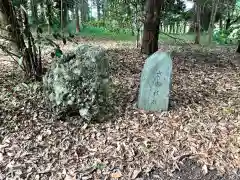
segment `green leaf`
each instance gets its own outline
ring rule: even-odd
[[[55,52],[56,57],[60,58],[62,55],[62,51],[60,49],[56,49]]]

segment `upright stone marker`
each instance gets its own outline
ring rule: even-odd
[[[153,54],[147,59],[142,72],[141,75],[140,89],[139,91],[138,108],[139,108],[150,111],[167,111],[168,109],[169,101],[169,97],[171,85],[172,65],[172,61],[170,55],[170,53],[157,51]]]

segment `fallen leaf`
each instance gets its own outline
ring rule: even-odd
[[[122,177],[122,175],[120,171],[113,173],[111,173],[111,177],[114,178],[118,178]]]
[[[141,172],[141,170],[140,169],[136,169],[132,172],[131,179],[136,179],[139,175]]]
[[[202,168],[203,173],[205,176],[208,172],[208,170],[207,165],[203,165]]]

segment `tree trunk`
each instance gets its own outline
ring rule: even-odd
[[[228,16],[226,21],[226,25],[225,29],[228,30],[230,28],[231,24],[231,20],[230,13],[228,11]]]
[[[89,10],[88,3],[86,0],[81,0],[81,11],[80,9],[81,13],[81,17],[82,23],[85,23],[88,19]]]
[[[167,33],[168,27],[168,25],[164,24],[164,33]]]
[[[97,17],[99,21],[101,18],[101,5],[100,0],[96,0],[97,10]]]
[[[172,33],[172,28],[171,24],[169,24],[168,29],[168,33],[172,34],[170,33]]]
[[[46,23],[45,10],[44,4],[42,1],[40,4],[40,19],[39,17],[40,21],[40,24],[45,24]]]
[[[63,21],[63,0],[61,0],[61,5],[60,12],[60,16],[61,28],[61,32],[63,36],[63,26],[64,28]]]
[[[174,21],[173,26],[173,33],[176,34],[176,23]]]
[[[68,16],[68,8],[66,3],[63,3],[63,20],[62,18],[63,22],[63,27],[65,28],[67,26],[68,20],[69,19]],[[64,1],[63,0],[63,2],[64,2]]]
[[[74,5],[76,6],[75,9],[75,13],[76,27],[76,33],[79,33],[80,32],[80,28],[79,15],[79,8],[78,4]]]
[[[239,53],[240,53],[240,39],[238,42],[238,47],[236,52]]]
[[[30,1],[32,16],[32,24],[35,26],[37,26],[39,22],[38,17],[37,4],[36,0],[32,0]]]
[[[176,34],[179,34],[179,31],[180,27],[179,29],[180,25],[179,21],[177,21],[176,26]]]
[[[27,13],[23,6],[21,6],[20,11],[22,12],[16,13],[15,9],[10,0],[0,0],[0,9],[4,14],[6,20],[11,27],[11,31],[10,33],[13,40],[14,38],[14,43],[16,44],[18,53],[19,54],[18,58],[22,58],[23,59],[22,63],[22,67],[25,72],[25,76],[28,78],[35,78],[35,80],[41,80],[42,72],[42,67],[41,58],[40,47],[38,53],[40,54],[37,54],[37,50],[35,44],[34,45],[34,40],[30,31],[30,26],[29,28]],[[22,31],[20,24],[23,24],[24,29]],[[25,44],[24,38],[24,34],[26,37],[27,42]],[[28,44],[28,46],[25,45]]]
[[[137,31],[136,44],[137,49],[139,47],[140,37],[140,27],[137,27]]]
[[[195,24],[195,29],[196,35],[195,40],[195,44],[200,44],[200,20],[201,8],[200,4],[196,2],[196,7],[195,5],[196,11],[195,11],[197,14],[197,16]]]
[[[211,44],[212,40],[212,36],[213,28],[215,20],[215,18],[217,10],[218,0],[212,0],[212,8],[211,17],[209,25],[208,32],[209,37],[208,40],[208,44]]]
[[[158,49],[158,38],[159,34],[160,16],[160,11],[163,4],[163,1],[161,0],[147,0],[146,7],[146,16],[144,24],[144,28],[143,39],[142,43],[141,52],[145,54],[150,55],[157,51]]]
[[[52,24],[53,26],[52,18],[53,16],[52,7],[53,9],[51,1],[49,0],[47,2],[46,14],[48,21],[48,33],[51,34]]]
[[[223,28],[223,23],[222,16],[219,20],[219,26],[222,31]]]
[[[161,32],[162,30],[163,32],[163,25],[161,21],[159,27]]]
[[[183,31],[184,35],[186,33],[187,21],[184,21],[184,26]]]
[[[102,16],[104,24],[105,26],[106,23],[105,22],[107,14],[107,0],[102,0],[102,5],[101,3],[102,7]]]

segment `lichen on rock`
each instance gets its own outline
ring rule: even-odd
[[[43,79],[43,82],[45,89],[46,94],[51,103],[52,109],[58,114],[68,114],[74,112],[78,112],[80,116],[87,120],[91,120],[99,115],[104,114],[105,112],[108,99],[109,79],[109,64],[106,51],[102,48],[88,45],[80,45],[76,50],[73,57],[69,54],[60,58],[55,61],[50,69]],[[70,56],[75,58],[69,58]]]

